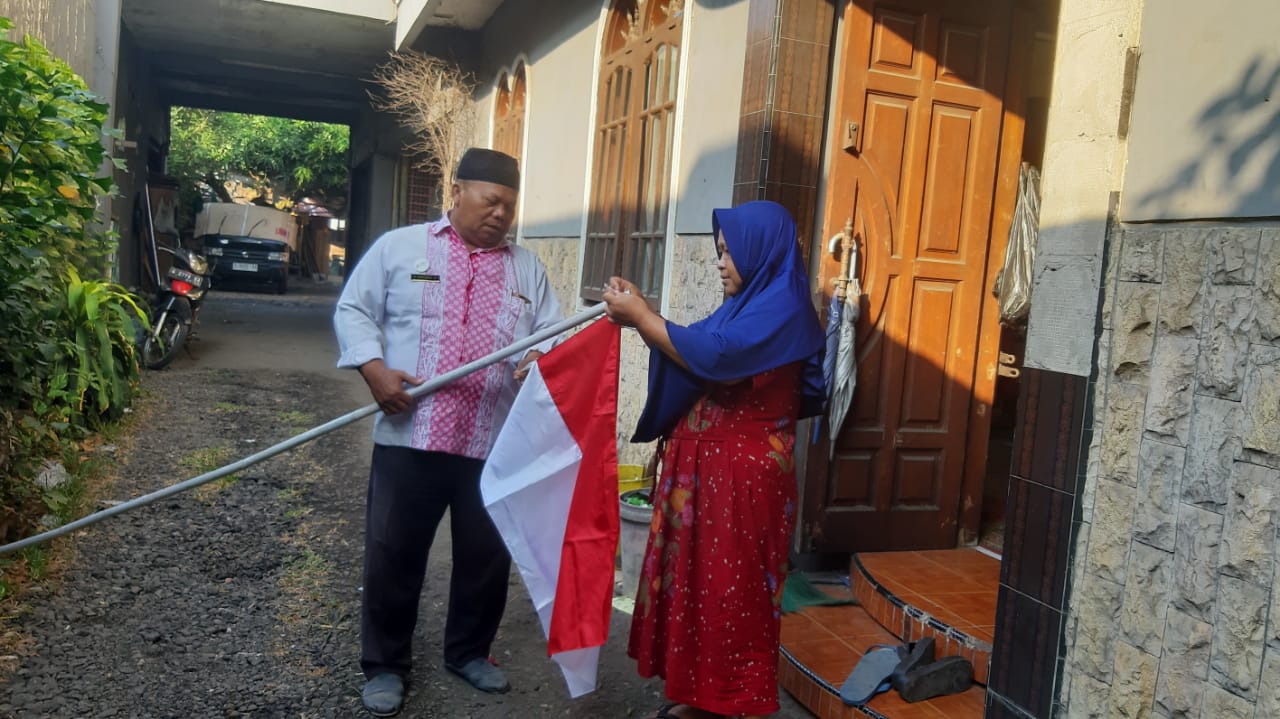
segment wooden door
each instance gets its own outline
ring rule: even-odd
[[[858,551],[955,547],[972,421],[971,411],[997,187],[1011,18],[1009,0],[853,0],[847,8],[836,106],[837,132],[825,223],[827,237],[838,232],[851,217],[859,250],[859,271],[865,294],[857,330],[859,364],[855,400],[830,462],[826,452],[815,453],[808,472],[806,525],[813,550]],[[827,291],[838,264],[825,262],[821,279]]]

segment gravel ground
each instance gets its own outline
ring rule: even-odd
[[[370,446],[367,420],[238,474],[85,529],[58,549],[67,559],[60,579],[33,587],[17,617],[5,618],[0,683],[0,717],[365,717],[359,703],[359,593],[364,497]],[[243,457],[369,401],[357,376],[332,371],[333,341],[327,330],[335,286],[295,287],[284,297],[212,293],[193,350],[166,371],[147,373],[131,433],[120,445],[113,480],[97,494],[104,501],[129,499]],[[545,656],[545,641],[524,589],[514,572],[508,608],[494,651],[514,687],[508,695],[483,695],[443,670],[440,652],[450,564],[447,519],[433,548],[415,646],[415,667],[403,717],[586,717],[604,719],[650,716],[662,702],[660,682],[641,680],[622,648],[630,617],[615,611],[610,643],[603,652],[598,692],[571,702],[555,667]],[[784,695],[781,719],[801,719],[809,714]],[[301,369],[273,370],[285,363]],[[284,347],[271,337],[288,337]]]

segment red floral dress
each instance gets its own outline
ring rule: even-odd
[[[673,430],[666,445],[651,528],[631,630],[628,654],[638,660],[640,675],[664,677],[668,699],[723,715],[770,714],[779,709],[777,677],[781,595],[787,567],[789,542],[795,523],[797,494],[794,457],[796,416],[798,412],[800,364],[792,364],[716,390],[701,400]]]

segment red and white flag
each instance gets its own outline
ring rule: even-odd
[[[484,503],[522,576],[548,640],[548,655],[560,665],[573,698],[595,690],[600,649],[608,637],[614,581],[614,560],[619,531],[616,430],[620,327],[607,320],[598,320],[540,359],[527,377],[490,454],[480,481]]]

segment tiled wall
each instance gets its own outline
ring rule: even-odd
[[[801,242],[807,245],[812,235],[821,169],[821,154],[828,87],[830,46],[835,20],[834,0],[750,0],[750,10],[733,203],[764,199],[776,201],[788,208],[796,219]]]
[[[1052,716],[1066,605],[1065,587],[1071,555],[1072,521],[1083,480],[1082,448],[1087,446],[1088,427],[1085,409],[1088,380],[1074,375],[1024,368],[1021,383],[1019,418],[1009,486],[1003,559],[988,697],[987,717],[1047,719]]]

